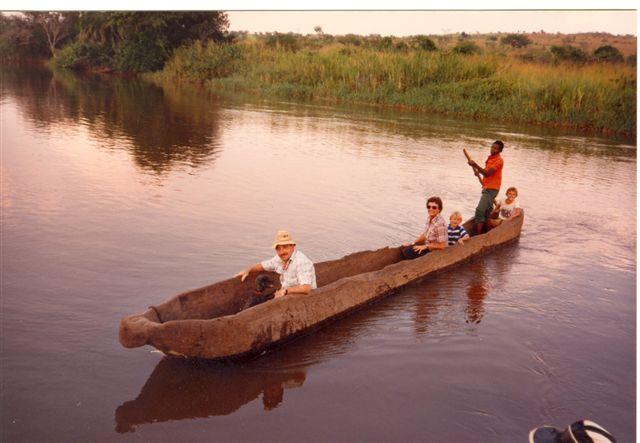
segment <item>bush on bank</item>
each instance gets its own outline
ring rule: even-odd
[[[163,72],[164,76],[190,81],[201,82],[216,78],[227,77],[233,74],[236,70],[242,57],[242,50],[240,46],[229,44],[217,44],[211,41],[205,44],[198,41],[192,45],[179,48],[174,52],[172,57],[166,62]]]
[[[162,72],[153,76],[157,80],[176,78],[206,83],[215,88],[252,90],[265,94],[298,99],[323,99],[405,106],[421,110],[483,118],[506,119],[516,122],[538,123],[635,134],[636,106],[636,71],[628,65],[558,63],[548,64],[533,63],[498,54],[469,55],[443,51],[428,51],[406,47],[401,51],[389,50],[384,42],[379,42],[385,49],[333,43],[316,50],[308,48],[292,51],[277,44],[269,46],[256,38],[233,44],[194,44],[175,51]],[[573,59],[582,59],[581,54],[563,47],[556,54]]]

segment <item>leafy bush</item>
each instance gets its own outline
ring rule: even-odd
[[[467,55],[475,54],[479,54],[481,52],[481,48],[478,45],[471,41],[464,41],[466,42],[461,42],[456,45],[453,50],[455,53]]]
[[[623,56],[618,49],[610,45],[606,45],[598,48],[594,51],[594,58],[599,61],[608,62],[620,62],[624,60]]]
[[[52,61],[54,66],[79,70],[86,69],[90,67],[109,67],[113,65],[112,55],[109,46],[98,43],[89,43],[75,42],[66,46],[57,52]]]
[[[436,46],[432,39],[426,36],[422,35],[412,37],[412,44],[415,48],[426,51],[432,51],[436,50]]]
[[[578,63],[584,63],[587,59],[587,54],[581,49],[570,45],[566,45],[558,46],[555,45],[551,47],[550,51],[554,58],[558,61],[568,61]]]
[[[337,36],[336,39],[337,42],[341,43],[346,45],[359,46],[362,44],[361,38],[358,36],[354,34],[347,34],[343,36]]]
[[[636,66],[637,64],[637,56],[636,54],[632,54],[627,57],[626,62],[631,66]]]
[[[46,38],[40,27],[37,26],[32,22],[21,16],[6,16],[0,13],[0,58],[4,61],[15,59],[41,59],[49,56],[49,50]]]
[[[525,47],[531,44],[531,40],[525,35],[521,34],[509,34],[501,38],[501,43],[505,45],[509,45],[514,48],[520,48]]]
[[[392,47],[393,45],[393,41],[391,37],[387,36],[385,37],[384,37],[380,40],[379,45],[380,49],[388,49]]]
[[[162,68],[167,57],[166,52],[160,42],[152,36],[144,33],[140,33],[134,38],[125,40],[122,46],[118,49],[116,59],[116,66],[120,71],[131,72],[141,72],[156,71]]]
[[[527,62],[540,63],[551,63],[553,56],[551,52],[540,48],[534,48],[526,51],[526,52],[516,55],[519,59]]]
[[[299,49],[299,43],[297,39],[294,34],[290,33],[282,33],[274,32],[276,33],[269,34],[266,41],[266,44],[271,47],[277,47],[286,50],[294,52]]]
[[[237,66],[237,62],[242,59],[242,51],[237,45],[231,44],[218,44],[211,41],[203,45],[198,41],[191,45],[178,48],[167,62],[162,73],[172,77],[181,78],[192,81],[203,82],[210,79],[228,77],[234,72]]]

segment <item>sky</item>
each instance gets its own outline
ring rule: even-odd
[[[312,35],[315,26],[320,26],[325,33],[336,35],[351,33],[364,35],[373,34],[401,36],[423,34],[510,32],[539,32],[556,33],[604,32],[620,35],[637,35],[638,0],[520,0],[399,0],[308,0],[304,2],[297,0],[179,0],[77,0],[6,0],[1,8],[5,10],[214,10],[226,10],[230,19],[230,29],[254,32],[292,32]],[[578,4],[581,10],[575,9]]]
[[[429,11],[229,11],[230,30],[257,32],[292,32],[304,34],[313,34],[315,26],[320,26],[325,33],[336,35],[351,33],[364,35],[373,34],[401,36],[424,34],[443,34],[461,32],[471,33],[506,32],[538,32],[542,30],[548,33],[556,33],[605,32],[622,35],[628,34],[637,35],[637,11],[571,10],[542,11],[538,10],[516,11],[452,11],[433,10]]]

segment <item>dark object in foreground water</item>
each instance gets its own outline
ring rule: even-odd
[[[257,273],[250,274],[243,283],[239,278],[232,278],[198,289],[182,293],[142,313],[123,318],[120,324],[119,339],[123,346],[131,348],[149,344],[168,355],[209,359],[223,359],[257,354],[269,347],[283,342],[303,333],[307,333],[362,307],[413,281],[452,267],[472,258],[486,254],[496,248],[519,239],[524,219],[524,211],[518,216],[504,222],[487,233],[474,236],[462,245],[455,245],[414,260],[403,260],[400,247],[358,252],[339,259],[314,264],[318,288],[307,294],[296,294],[275,298],[247,309],[242,309],[255,294]],[[269,271],[268,275],[279,287],[278,274]],[[466,230],[472,233],[473,219],[463,224]]]
[[[588,420],[583,420],[575,422],[563,430],[558,429],[550,426],[544,426],[531,430],[529,436],[529,443],[616,443],[615,438],[606,430],[596,423]]]
[[[276,286],[268,275],[262,274],[257,277],[255,282],[256,286],[255,293],[248,299],[243,307],[243,310],[257,305],[265,302],[274,298],[276,290],[277,290]]]

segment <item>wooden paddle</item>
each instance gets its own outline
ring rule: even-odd
[[[474,174],[478,179],[481,185],[483,184],[482,182],[482,178],[481,178],[479,173],[476,169],[472,167]],[[465,155],[468,161],[472,161],[472,160],[469,154],[465,148],[463,148],[464,155]]]

